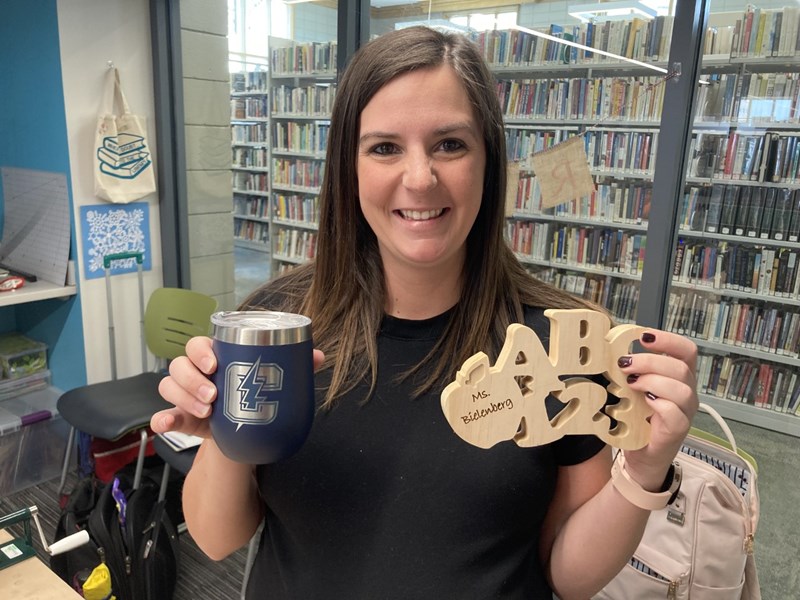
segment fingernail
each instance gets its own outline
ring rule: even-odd
[[[637,374],[632,374],[627,377],[627,383],[634,383],[639,379],[639,375]]]
[[[207,385],[202,385],[198,391],[201,398],[206,402],[210,402],[214,399],[215,390],[213,386]]]
[[[655,341],[655,335],[651,333],[647,332],[642,334],[641,339],[643,342],[647,343],[651,343]]]
[[[200,367],[203,373],[208,374],[212,372],[214,365],[214,361],[211,357],[207,357],[201,360]]]
[[[657,399],[657,396],[656,396],[649,391],[645,393],[646,397],[650,400],[653,401]]]
[[[630,356],[623,356],[618,359],[618,366],[622,368],[629,367],[632,363],[632,357]]]
[[[198,417],[203,418],[207,417],[211,410],[211,405],[203,403],[198,401],[199,402],[195,402],[195,413]]]

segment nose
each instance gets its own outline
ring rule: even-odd
[[[403,185],[408,189],[417,193],[422,193],[432,190],[437,184],[437,178],[433,168],[433,160],[426,154],[421,153],[408,156],[403,177]]]

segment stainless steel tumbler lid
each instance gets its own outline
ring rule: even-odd
[[[211,315],[214,339],[224,342],[246,345],[257,345],[264,346],[293,344],[311,340],[311,319],[305,316],[297,314],[273,311],[222,311]]]

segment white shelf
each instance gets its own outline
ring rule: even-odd
[[[560,223],[565,223],[571,225],[581,225],[595,228],[610,229],[619,229],[635,231],[647,232],[647,224],[615,221],[607,221],[596,219],[583,218],[569,215],[547,215],[539,213],[535,213],[513,212],[508,218],[524,220],[545,221]]]
[[[756,360],[763,361],[775,362],[788,365],[796,368],[800,368],[800,357],[784,355],[770,352],[741,345],[719,343],[698,338],[686,335],[700,348],[704,348],[727,354],[732,354],[749,357]]]
[[[787,413],[755,407],[751,405],[702,393],[698,394],[700,401],[705,403],[716,409],[724,418],[761,427],[800,438],[800,417]]]
[[[641,276],[602,268],[570,263],[556,262],[552,262],[548,260],[541,260],[532,258],[523,254],[515,253],[520,262],[528,264],[561,270],[574,271],[606,276],[622,279],[637,281],[641,281]]]
[[[234,218],[239,219],[252,221],[264,223],[269,223],[271,220],[267,217],[261,217],[254,215],[241,214],[235,212],[232,213]]]
[[[32,283],[26,281],[23,287],[15,290],[0,292],[0,306],[6,306],[38,301],[55,298],[64,298],[75,295],[78,292],[76,286],[61,286],[41,280]]]
[[[299,228],[311,230],[318,230],[318,226],[316,222],[310,222],[277,218],[275,218],[271,221],[277,226]]]
[[[231,191],[235,194],[255,196],[264,197],[269,197],[270,193],[265,190],[245,190],[234,188]]]
[[[269,244],[245,239],[241,238],[234,238],[234,245],[238,247],[254,250],[260,251],[268,254],[270,251]]]
[[[671,285],[676,288],[687,289],[700,293],[706,293],[715,296],[721,296],[767,302],[785,305],[800,306],[800,299],[792,296],[778,296],[770,294],[761,294],[724,288],[718,288],[696,282],[686,282],[673,279]]]

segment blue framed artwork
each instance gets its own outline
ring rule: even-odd
[[[87,280],[104,276],[103,259],[106,255],[129,252],[139,252],[143,254],[143,270],[147,271],[151,269],[151,246],[149,222],[149,205],[145,202],[137,202],[123,205],[107,204],[80,206],[84,275]],[[137,269],[135,259],[116,260],[111,266],[111,275],[133,272]]]

